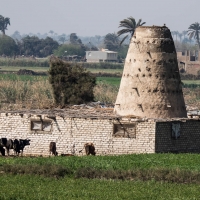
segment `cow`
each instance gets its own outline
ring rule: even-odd
[[[50,142],[49,149],[50,156],[52,153],[52,155],[57,156],[58,154],[58,152],[56,150],[56,142]]]
[[[5,150],[1,145],[0,147],[0,151],[2,156],[5,156]]]
[[[93,143],[85,143],[83,148],[85,148],[85,151],[87,156],[90,155],[90,154],[95,156],[96,155],[95,148]],[[79,153],[82,152],[83,149],[79,151]]]
[[[13,147],[14,149],[15,155],[19,155],[20,151],[21,153],[21,157],[23,155],[23,151],[25,146],[30,145],[30,140],[28,139],[18,139],[20,140],[15,139],[13,143]]]
[[[1,147],[5,147],[7,152],[8,157],[9,155],[9,150],[12,149],[13,149],[13,140],[5,138],[1,138],[0,141],[0,145]]]
[[[20,144],[19,140],[15,139],[13,143],[14,154],[17,155],[19,155],[20,151]]]

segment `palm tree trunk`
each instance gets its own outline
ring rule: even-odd
[[[197,32],[196,34],[197,42],[200,50],[200,45],[199,36],[199,32]]]
[[[4,29],[2,30],[1,30],[3,35],[5,35],[5,29]]]

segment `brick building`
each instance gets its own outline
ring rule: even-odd
[[[66,110],[56,110],[55,112],[51,110],[11,112],[0,112],[0,138],[4,137],[12,139],[30,139],[30,146],[26,146],[24,150],[24,155],[38,155],[49,156],[49,142],[56,142],[58,154],[64,154],[85,155],[85,152],[79,153],[79,152],[87,142],[92,142],[95,146],[97,155],[114,155],[140,153],[176,152],[200,152],[200,121],[197,119],[183,119],[179,118],[175,119],[158,119],[133,117],[121,117],[113,114],[113,109],[107,109],[103,108],[99,109],[83,109],[75,111],[70,109]],[[10,151],[12,155],[14,153]]]

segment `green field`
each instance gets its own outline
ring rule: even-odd
[[[47,72],[49,68],[47,67],[28,67],[12,66],[0,66],[0,72],[3,71],[19,71],[20,69],[24,69],[31,70],[37,72]],[[93,73],[109,73],[114,74],[119,73],[117,74],[122,74],[123,70],[121,69],[101,69],[87,68],[87,70]]]
[[[121,75],[123,71],[123,69],[97,69],[87,68],[87,70],[93,73],[105,73],[116,74],[116,73]]]
[[[19,66],[0,66],[0,72],[3,71],[13,71],[13,72],[21,70],[19,69],[24,69],[31,70],[37,72],[44,72],[48,71],[49,68],[47,67],[29,67],[25,66],[27,67]]]
[[[185,84],[195,84],[200,85],[200,80],[183,80],[181,81]]]
[[[143,182],[139,181],[124,181],[102,180],[75,179],[69,178],[58,179],[50,178],[45,178],[36,176],[20,175],[0,175],[1,179],[1,195],[0,199],[4,200],[9,200],[13,199],[18,200],[24,200],[28,199],[35,200],[51,199],[60,200],[68,199],[72,200],[75,199],[86,200],[90,199],[99,200],[117,200],[128,199],[126,200],[135,199],[200,199],[200,186],[192,184],[186,184],[164,183],[165,182],[158,183],[154,181]]]
[[[97,83],[103,82],[108,84],[111,85],[119,86],[121,78],[119,77],[97,77]]]
[[[112,200],[121,199],[200,199],[200,154],[136,154],[134,155],[108,156],[59,157],[49,157],[51,158],[33,157],[30,158],[22,157],[17,158],[13,157],[0,157],[0,162],[1,194],[0,199],[114,199]],[[96,179],[94,176],[96,173]]]
[[[37,82],[39,76],[24,75],[8,74],[0,74],[0,79],[3,80],[36,80]],[[103,82],[108,84],[111,85],[119,86],[121,78],[122,77],[97,77],[97,83]],[[182,80],[182,82],[186,85],[200,85],[200,80]],[[112,69],[109,70],[105,69],[101,69],[99,70],[95,69],[90,70],[94,73],[96,73],[100,71],[106,73],[114,73],[118,70]],[[19,67],[10,67],[8,71],[18,71],[19,69],[23,69],[22,67],[18,68]],[[47,68],[35,67],[36,70],[33,71],[36,71],[41,72],[45,70],[47,71]],[[28,69],[33,70],[33,67],[28,68],[26,67],[24,68]],[[46,77],[43,77],[43,79],[48,79],[47,75]]]
[[[75,171],[80,168],[90,168],[108,170],[118,170],[149,169],[156,169],[160,168],[171,169],[175,169],[179,168],[181,170],[185,170],[196,171],[200,172],[200,154],[137,154],[139,155],[133,154],[135,155],[108,156],[98,156],[94,157],[90,156],[76,157],[77,156],[71,157],[62,157],[58,156],[58,157],[45,158],[39,157],[32,158],[26,157],[14,158],[12,157],[8,158],[0,157],[0,167],[7,164],[16,165],[35,165],[33,164],[43,165],[47,164],[48,165],[56,164],[60,166],[67,166],[70,170]]]

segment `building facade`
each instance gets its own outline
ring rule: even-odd
[[[200,152],[200,123],[199,119],[169,119],[165,120],[161,119],[154,119],[126,117],[122,118],[118,116],[108,116],[106,111],[102,107],[102,110],[98,110],[98,113],[102,111],[103,115],[91,115],[87,114],[82,111],[83,116],[77,115],[77,116],[67,113],[62,113],[65,111],[60,111],[60,114],[44,113],[43,111],[18,113],[19,112],[2,112],[0,115],[0,138],[17,139],[30,139],[30,146],[26,146],[24,150],[24,155],[38,156],[40,155],[45,156],[49,156],[49,146],[50,142],[56,142],[58,154],[71,154],[79,156],[85,155],[85,151],[80,152],[85,143],[91,142],[94,144],[96,151],[96,155],[114,155],[140,153],[193,152]],[[12,156],[13,152],[11,149],[10,153]]]
[[[86,58],[87,62],[117,62],[118,58],[116,57],[118,57],[118,53],[113,51],[110,51],[106,49],[101,50],[103,51],[86,51]]]

